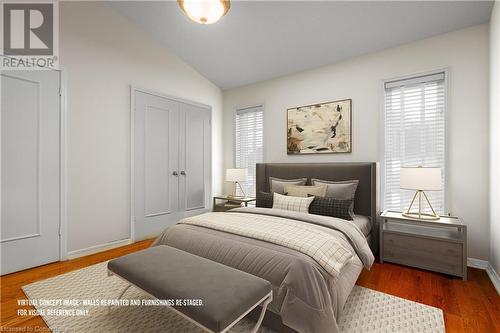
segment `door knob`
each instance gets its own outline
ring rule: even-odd
[[[186,174],[186,172],[185,171],[181,171],[180,174],[185,176]]]
[[[174,176],[178,176],[178,172],[176,171],[175,171],[171,174]]]

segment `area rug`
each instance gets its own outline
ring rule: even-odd
[[[129,301],[128,306],[114,306],[110,311],[102,304],[94,304],[91,300],[112,300],[117,298],[127,284],[115,276],[107,277],[106,262],[82,269],[24,286],[23,291],[41,314],[44,320],[52,331],[60,333],[97,332],[147,332],[202,333],[203,331],[193,324],[165,306],[143,306],[133,305],[140,300],[146,300],[150,297],[135,287],[128,288],[122,299]],[[355,286],[345,306],[344,312],[339,321],[340,332],[445,332],[442,310],[358,286]],[[231,333],[250,332],[255,322],[245,318],[231,329]],[[261,327],[259,333],[276,333],[271,328]],[[83,304],[85,300],[90,304]]]

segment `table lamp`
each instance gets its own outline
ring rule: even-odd
[[[403,189],[415,190],[415,193],[408,209],[402,213],[403,216],[425,220],[437,220],[440,218],[434,210],[427,196],[424,191],[437,191],[442,190],[441,168],[417,167],[413,167],[409,168],[401,168],[400,177],[400,188]],[[422,201],[423,197],[431,208],[432,214],[423,212],[422,209]],[[411,209],[418,195],[418,211],[412,212]]]
[[[237,183],[240,189],[243,194],[243,197],[246,197],[246,195],[240,183],[240,182],[248,180],[247,179],[248,175],[248,171],[245,167],[245,169],[241,168],[234,168],[230,169],[226,169],[226,175],[225,180],[229,182],[233,182],[233,189],[232,193],[230,197],[236,198],[236,189],[236,185]]]

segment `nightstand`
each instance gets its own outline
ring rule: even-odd
[[[467,226],[457,217],[444,216],[437,220],[421,220],[405,217],[399,212],[385,211],[381,214],[380,229],[380,260],[429,270],[460,277],[465,281],[467,277]]]
[[[231,209],[238,208],[242,206],[242,204],[246,207],[249,205],[247,204],[256,200],[255,198],[245,197],[239,197],[219,196],[215,196],[217,197],[213,197],[213,211],[216,212],[220,212],[227,211]],[[224,201],[221,203],[217,203],[217,199],[218,200]]]

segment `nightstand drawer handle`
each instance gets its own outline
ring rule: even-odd
[[[178,172],[176,171],[175,171],[171,174],[174,176],[178,176]]]
[[[185,171],[181,171],[180,174],[184,176],[186,175],[186,172]]]

